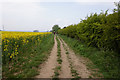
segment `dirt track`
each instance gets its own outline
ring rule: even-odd
[[[86,62],[83,58],[79,56],[78,58],[73,51],[73,49],[72,51],[62,39],[62,41],[65,46],[65,47],[69,53],[68,55],[74,69],[77,70],[77,71],[79,75],[77,76],[80,76],[82,78],[89,78],[90,75],[91,77],[90,71],[89,71],[84,63]]]
[[[54,42],[55,42],[52,50],[49,57],[48,58],[48,59],[45,63],[40,66],[41,69],[38,71],[41,73],[34,78],[51,78],[54,74],[54,68],[56,67],[57,61],[57,44],[56,37],[54,37]]]
[[[61,51],[61,60],[62,58],[61,71],[60,70],[59,74],[58,78],[74,78],[74,76],[73,76],[71,71],[71,67],[72,65],[73,69],[77,71],[79,77],[84,78],[90,78],[88,77],[92,76],[90,71],[87,69],[86,64],[86,60],[83,58],[79,56],[80,57],[76,56],[76,55],[73,50],[71,50],[63,40],[64,39],[59,38]],[[40,64],[40,68],[39,71],[41,73],[34,78],[52,78],[52,77],[54,74],[54,69],[57,65],[57,46],[56,35],[54,38],[55,43],[49,57],[48,56],[48,60],[44,63],[41,65]],[[66,54],[66,50],[67,52],[70,54]]]
[[[70,66],[69,68],[70,64],[67,58],[66,52],[63,46],[61,41],[59,40],[60,41],[61,49],[61,57],[63,62],[62,63],[61,72],[59,78],[72,78],[72,73],[71,75]]]

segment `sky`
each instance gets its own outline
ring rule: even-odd
[[[79,23],[81,19],[85,19],[86,16],[91,14],[92,13],[98,13],[98,14],[103,11],[100,10],[107,11],[105,10],[109,9],[108,13],[110,14],[115,7],[114,4],[114,2],[118,2],[120,0],[4,0],[0,2],[0,30],[2,30],[4,24],[4,30],[7,31],[29,31],[38,30],[42,32],[43,31],[50,31],[55,24],[59,25],[62,28],[69,25],[74,24],[75,24]]]

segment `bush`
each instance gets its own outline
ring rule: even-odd
[[[75,25],[70,25],[67,27],[63,29],[60,29],[58,32],[59,34],[66,35],[66,36],[78,39],[82,42],[86,43],[89,46],[93,46],[100,49],[109,50],[114,51],[119,53],[120,51],[120,25],[118,21],[118,12],[115,12],[112,14],[107,15],[107,10],[104,14],[103,12],[99,14],[92,14],[88,17],[86,18],[88,19],[83,20],[79,23]]]

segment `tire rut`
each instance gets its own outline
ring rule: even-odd
[[[76,70],[78,71],[76,72],[80,75],[77,75],[82,78],[90,78],[88,77],[92,76],[89,70],[88,70],[86,65],[85,64],[85,60],[81,58],[76,56],[75,54],[67,45],[63,40],[63,39],[60,38],[62,42],[64,45],[64,46],[69,53],[68,56],[70,60],[72,63],[73,68]]]
[[[60,39],[59,38],[60,43],[61,53],[62,64],[61,65],[61,71],[59,77],[60,78],[73,78],[71,73],[69,65],[70,65],[70,64],[67,57],[66,52],[64,48]]]
[[[49,57],[48,58],[48,59],[45,63],[40,66],[41,69],[38,71],[41,73],[34,78],[52,78],[52,77],[54,74],[54,68],[56,67],[57,61],[57,46],[56,35],[54,38],[54,42],[55,42]]]

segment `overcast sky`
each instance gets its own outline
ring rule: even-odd
[[[4,25],[5,30],[8,31],[32,31],[36,29],[40,31],[46,31],[51,30],[53,25],[58,24],[62,29],[65,25],[66,26],[73,24],[76,24],[80,22],[80,19],[84,19],[87,15],[90,15],[90,13],[100,13],[102,9],[103,11],[107,11],[105,10],[109,9],[109,13],[112,13],[112,10],[115,8],[114,3],[114,2],[118,2],[120,0],[5,0],[0,3],[0,28],[2,31],[2,25]]]

